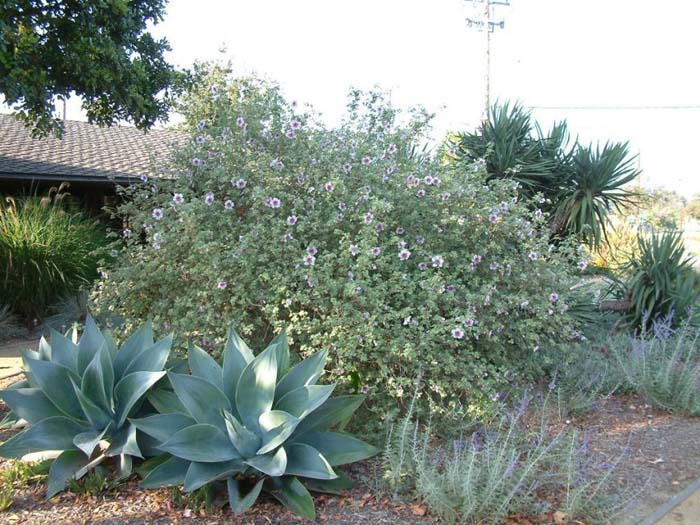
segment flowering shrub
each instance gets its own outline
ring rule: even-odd
[[[439,410],[474,408],[494,394],[500,382],[539,372],[539,348],[576,335],[571,317],[566,314],[577,262],[573,252],[547,245],[545,217],[520,203],[512,181],[495,180],[486,185],[478,167],[468,174],[419,150],[429,119],[418,111],[400,124],[398,114],[377,94],[352,93],[343,125],[331,130],[283,99],[276,87],[253,79],[231,80],[224,71],[214,70],[185,103],[186,125],[193,137],[171,165],[160,170],[171,178],[153,179],[129,190],[119,213],[130,218],[130,229],[119,233],[117,265],[104,271],[94,300],[99,313],[128,321],[151,315],[155,325],[184,334],[211,351],[223,340],[203,340],[203,334],[216,334],[223,318],[232,320],[246,338],[259,345],[284,326],[302,355],[320,347],[329,351],[330,379],[349,389],[369,393],[368,408],[384,417],[412,390],[419,369]]]

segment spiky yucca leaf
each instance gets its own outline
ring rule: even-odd
[[[365,459],[375,454],[377,449],[346,433],[330,431],[333,427],[346,421],[361,404],[365,396],[357,395],[329,398],[335,385],[317,385],[325,364],[327,352],[319,352],[289,368],[289,349],[285,332],[256,357],[242,339],[231,328],[221,366],[203,350],[193,345],[189,353],[190,375],[168,373],[173,392],[160,391],[153,403],[161,409],[161,414],[131,420],[135,427],[159,441],[158,448],[171,455],[147,472],[141,486],[184,485],[185,491],[192,491],[214,481],[226,481],[230,506],[235,513],[242,513],[252,506],[263,489],[296,513],[311,520],[315,515],[313,501],[307,489],[323,492],[335,493],[351,485],[348,479],[334,470],[335,466]]]
[[[79,477],[108,457],[119,456],[122,474],[130,472],[131,456],[144,457],[137,439],[137,428],[127,419],[139,411],[146,393],[165,373],[163,369],[170,350],[172,335],[154,343],[151,324],[147,322],[118,348],[109,334],[100,331],[89,315],[82,336],[78,339],[75,330],[71,339],[55,331],[51,333],[50,342],[42,338],[38,351],[25,350],[23,357],[26,381],[0,392],[0,397],[18,418],[26,420],[29,424],[28,428],[0,445],[0,456],[17,458],[36,453],[60,452],[49,473],[47,498],[64,489],[68,480]]]

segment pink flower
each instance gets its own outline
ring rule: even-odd
[[[236,125],[239,127],[244,127],[245,125],[245,121],[243,117],[238,117],[236,120]]]
[[[193,158],[192,161],[192,165],[195,167],[201,167],[203,163],[201,159],[197,158]]]
[[[299,130],[301,127],[301,122],[295,119],[291,123],[291,128],[294,130]]]
[[[376,257],[380,255],[381,251],[382,250],[378,247],[374,247],[369,250],[370,255]]]
[[[366,157],[363,157],[361,162],[362,162],[363,165],[369,165],[371,162],[372,161],[370,157],[368,156],[364,156]]]
[[[287,225],[292,226],[294,226],[297,222],[297,218],[295,215],[291,215],[287,217],[286,221]]]
[[[214,201],[214,195],[212,192],[208,192],[205,196],[205,197],[204,201],[206,205],[212,205],[212,204]]]
[[[451,333],[453,338],[456,339],[460,340],[464,338],[464,332],[458,327],[456,327],[452,329]]]
[[[396,152],[397,150],[397,146],[393,143],[389,145],[387,149],[387,153],[392,154]]]
[[[325,190],[328,192],[332,192],[334,189],[334,185],[330,182],[326,182],[324,186]]]
[[[372,213],[371,212],[367,212],[364,216],[363,221],[365,224],[369,224],[372,223],[374,217]]]
[[[400,260],[404,261],[408,260],[411,254],[411,252],[407,249],[403,248],[399,253],[399,256]]]
[[[559,298],[559,296],[556,292],[552,292],[549,296],[549,300],[553,303],[554,303],[558,302]]]
[[[226,289],[227,287],[227,282],[222,280],[217,283],[217,288],[221,290]]]
[[[309,266],[313,266],[315,263],[316,258],[312,255],[308,254],[306,255],[305,255],[303,259],[304,265]]]
[[[444,265],[444,260],[441,256],[437,255],[432,257],[431,258],[431,263],[433,267],[440,268]]]
[[[184,198],[182,194],[180,193],[175,193],[173,197],[173,202],[176,204],[181,204],[184,202]]]
[[[345,163],[342,168],[345,173],[348,174],[349,174],[352,168],[352,165],[349,163]]]
[[[245,188],[247,184],[246,180],[242,179],[237,179],[234,184],[237,187],[235,188],[241,189]]]
[[[530,260],[534,262],[535,261],[538,259],[538,256],[536,252],[532,251],[530,253],[529,251],[528,257]]]
[[[163,213],[162,209],[158,208],[157,208],[153,210],[152,215],[156,220],[158,220],[162,219],[163,215]]]
[[[281,202],[279,198],[275,197],[268,197],[267,203],[270,208],[276,209],[280,207],[281,206]]]

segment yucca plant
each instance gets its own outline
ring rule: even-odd
[[[351,395],[329,398],[336,385],[316,385],[317,379],[322,375],[327,352],[318,352],[289,369],[289,347],[284,331],[257,358],[232,328],[224,351],[222,367],[203,350],[193,345],[189,352],[190,375],[168,373],[174,395],[161,391],[149,399],[164,413],[132,420],[135,427],[159,441],[158,448],[170,455],[157,460],[158,465],[146,474],[141,484],[145,487],[182,484],[188,493],[212,482],[226,482],[230,506],[235,513],[242,513],[252,506],[263,489],[295,513],[309,519],[315,516],[314,504],[308,490],[335,493],[351,486],[350,480],[332,467],[368,458],[378,452],[375,448],[348,434],[329,430],[345,422],[362,403],[364,395]]]
[[[139,413],[145,399],[145,393],[167,373],[163,369],[170,351],[172,334],[154,344],[151,323],[147,322],[118,348],[109,333],[100,331],[92,318],[88,316],[83,334],[78,340],[75,329],[71,337],[66,337],[55,331],[51,331],[50,342],[42,337],[38,351],[27,350],[22,354],[26,380],[0,392],[0,397],[10,408],[16,417],[27,422],[29,427],[0,446],[0,457],[21,458],[29,454],[59,452],[49,471],[47,494],[48,498],[64,489],[69,480],[79,478],[109,457],[118,457],[121,476],[130,474],[132,457],[142,457],[143,439],[138,439],[136,428],[128,418]]]
[[[638,176],[639,172],[634,165],[635,157],[628,157],[628,143],[606,143],[602,149],[598,146],[577,146],[571,160],[572,172],[566,180],[556,200],[557,204],[552,229],[555,234],[576,236],[592,247],[598,247],[607,237],[607,230],[612,212],[621,212],[624,206],[630,204],[633,194],[624,187]]]
[[[674,321],[680,321],[693,311],[700,297],[700,280],[693,266],[693,258],[686,253],[681,231],[666,231],[661,233],[653,232],[648,235],[642,235],[638,237],[636,253],[623,268],[623,272],[630,276],[623,285],[630,300],[630,309],[627,316],[628,323],[633,326],[648,328],[657,319],[673,316]]]

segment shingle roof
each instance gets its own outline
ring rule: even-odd
[[[127,182],[142,175],[154,175],[153,166],[162,164],[176,145],[186,140],[184,134],[170,130],[152,130],[145,132],[132,127],[101,127],[84,122],[66,121],[62,140],[52,136],[40,139],[32,138],[31,131],[11,115],[0,115],[0,179],[14,179],[63,180],[93,182],[107,182],[110,177],[119,182]]]

